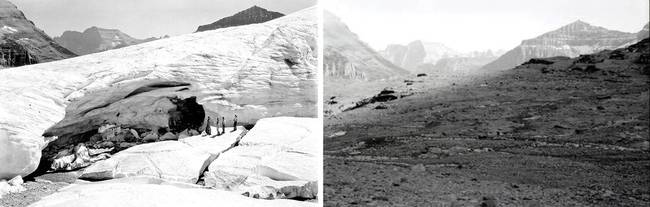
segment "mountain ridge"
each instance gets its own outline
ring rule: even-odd
[[[469,70],[479,68],[497,58],[502,52],[489,50],[485,51],[459,52],[441,43],[435,42],[428,42],[420,40],[415,40],[406,45],[392,44],[388,45],[384,50],[380,51],[383,57],[389,60],[393,63],[412,72],[429,72]]]
[[[134,38],[123,32],[118,29],[107,29],[93,26],[86,29],[82,32],[68,30],[62,33],[62,35],[58,37],[54,37],[54,40],[61,45],[79,55],[84,55],[128,46],[142,43],[159,39],[154,37],[145,39],[140,39]]]
[[[542,34],[534,38],[523,40],[521,44],[505,53],[504,55],[482,67],[485,70],[503,70],[512,68],[532,58],[538,58],[558,56],[562,56],[575,57],[581,54],[588,54],[607,49],[614,49],[622,47],[638,41],[637,34],[611,30],[599,26],[595,26],[580,20],[577,20],[554,30]]]
[[[266,22],[286,15],[278,12],[271,11],[255,5],[255,6],[249,8],[236,13],[236,14],[222,18],[212,23],[204,25],[200,25],[195,32],[199,32],[229,27]]]
[[[394,77],[400,75],[408,74],[408,72],[385,59],[376,51],[372,49],[369,45],[359,39],[358,35],[352,32],[349,28],[339,17],[328,11],[324,12],[324,44],[324,63],[323,67],[326,80],[326,84],[331,80],[335,79],[362,80],[376,80]]]

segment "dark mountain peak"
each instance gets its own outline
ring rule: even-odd
[[[107,29],[95,26],[86,29],[82,32],[72,31],[66,31],[59,37],[54,38],[55,41],[64,47],[80,55],[82,55],[124,47],[150,41],[157,40],[158,38],[137,39],[132,37],[118,29]]]
[[[254,5],[254,6],[236,13],[236,14],[232,16],[252,15],[264,15],[268,13],[279,13],[277,12],[270,11],[264,8]]]
[[[259,11],[268,11],[268,10],[263,8],[256,5],[253,6],[247,9],[242,11],[242,12]]]
[[[252,24],[261,23],[277,18],[284,16],[284,14],[278,12],[270,11],[261,7],[255,5],[255,6],[249,8],[239,12],[231,16],[223,18],[217,21],[207,25],[203,25],[199,26],[196,32],[211,30],[222,28],[237,26]]]

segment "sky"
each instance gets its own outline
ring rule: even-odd
[[[637,33],[649,20],[649,0],[497,0],[323,0],[323,7],[337,15],[364,41],[377,50],[383,50],[387,44],[406,44],[414,40],[421,40],[441,43],[461,52],[492,49],[509,50],[520,44],[522,40],[532,38],[578,20],[609,29]]]
[[[318,0],[9,0],[25,13],[27,18],[35,23],[37,27],[43,30],[50,36],[60,36],[65,30],[82,31],[93,26],[110,29],[118,29],[136,38],[159,37],[165,35],[175,36],[194,32],[199,25],[209,24],[221,18],[232,15],[240,11],[256,5],[270,10],[287,14],[315,5]]]

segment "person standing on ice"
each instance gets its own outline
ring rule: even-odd
[[[219,118],[217,115],[215,127],[216,127],[216,135],[219,136],[221,135],[221,133],[219,129]]]
[[[222,119],[221,118],[222,130],[222,134],[225,134],[225,117],[221,117]]]
[[[206,122],[206,126],[205,131],[207,135],[212,135],[211,130],[211,120],[209,116],[208,115]]]

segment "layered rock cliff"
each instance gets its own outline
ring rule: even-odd
[[[324,71],[326,85],[329,80],[341,79],[352,80],[375,80],[394,77],[401,75],[408,74],[407,71],[391,63],[363,42],[342,22],[340,18],[329,12],[324,12]]]
[[[504,70],[512,68],[532,58],[537,58],[559,56],[575,57],[581,54],[588,54],[607,49],[615,49],[637,41],[637,34],[617,31],[591,25],[585,22],[579,20],[550,32],[541,35],[535,38],[522,41],[520,45],[504,54],[496,60],[484,66],[483,69],[488,70]]]
[[[12,3],[6,0],[0,0],[0,67],[12,67],[64,59],[76,56],[75,54],[59,45],[41,30],[36,27],[33,22],[27,19],[23,13]]]

